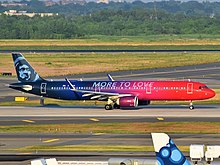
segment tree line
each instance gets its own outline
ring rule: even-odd
[[[182,13],[173,14],[162,10],[157,11],[153,10],[135,9],[127,11],[121,10],[114,10],[108,9],[95,12],[91,14],[66,16],[64,15],[45,17],[36,16],[32,18],[25,16],[12,16],[0,15],[0,38],[3,39],[66,39],[82,37],[92,35],[118,35],[116,36],[129,35],[134,36],[141,35],[164,34],[220,34],[220,14],[217,14],[213,17],[202,15],[188,16]]]

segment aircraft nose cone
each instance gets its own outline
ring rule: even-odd
[[[209,92],[209,97],[211,98],[215,96],[216,95],[215,91],[214,91],[210,89]]]

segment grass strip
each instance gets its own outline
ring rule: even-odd
[[[41,145],[39,146],[29,146],[20,148],[12,149],[10,149],[14,151],[29,152],[39,151],[42,152],[56,152],[60,151],[65,152],[154,152],[154,150],[153,146],[133,146],[125,145],[127,146],[121,145],[76,145],[58,146],[45,145],[41,146]],[[184,152],[189,152],[189,146],[178,146],[181,151]]]
[[[0,40],[0,46],[7,46],[31,45],[38,46],[36,45],[45,46],[64,46],[85,45],[113,45],[111,44],[118,45],[126,45],[130,44],[143,45],[149,45],[154,44],[154,45],[158,44],[163,45],[172,45],[176,44],[183,45],[191,45],[195,44],[200,45],[216,45],[220,43],[220,35],[197,34],[192,35],[192,34],[188,35],[163,35],[131,36],[117,36],[95,35],[89,36],[79,39],[32,39],[26,40],[22,39],[5,39]]]
[[[91,50],[115,50],[220,50],[220,45],[139,45],[135,46],[131,45],[127,44],[129,45],[114,45],[104,46],[106,45],[100,46],[57,46],[0,46],[0,50],[14,51],[29,50],[53,50]]]
[[[91,73],[123,71],[127,70],[131,71],[132,76],[132,70],[152,69],[157,68],[162,68],[193,65],[204,64],[216,62],[220,62],[219,53],[215,52],[209,53],[211,52],[195,53],[190,52],[182,53],[169,53],[115,53],[111,54],[105,53],[86,53],[82,54],[78,53],[58,53],[52,54],[48,53],[32,54],[25,54],[25,57],[35,69],[42,77],[53,76],[79,74]],[[5,54],[1,56],[0,67],[0,72],[10,72],[14,75],[16,74],[15,72],[11,55],[5,55]]]
[[[0,40],[0,50],[60,50],[118,50],[144,50],[142,49],[151,50],[158,50],[156,49],[165,50],[209,50],[220,50],[220,35],[195,34],[196,35],[159,35],[137,36],[112,36],[98,35],[88,36],[84,38],[78,39],[64,39],[60,40],[56,39],[38,39],[30,40],[12,39]]]
[[[220,122],[166,122],[159,122],[125,123],[100,123],[78,124],[53,124],[43,125],[29,124],[25,125],[7,126],[0,126],[0,132],[5,133],[42,133],[46,132],[51,133],[61,133],[59,132],[66,133],[100,133],[123,134],[144,134],[154,132],[160,132],[180,134],[216,134],[220,133]]]

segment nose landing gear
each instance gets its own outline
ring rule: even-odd
[[[190,101],[189,109],[191,110],[195,109],[194,108],[192,101]]]

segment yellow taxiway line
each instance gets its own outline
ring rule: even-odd
[[[43,143],[49,143],[61,140],[59,139],[51,139],[43,141]]]
[[[97,122],[101,120],[94,118],[90,118],[89,120]]]
[[[163,118],[157,118],[157,120],[162,121],[165,119]]]
[[[31,123],[35,123],[35,121],[29,120],[21,120],[24,122]]]

